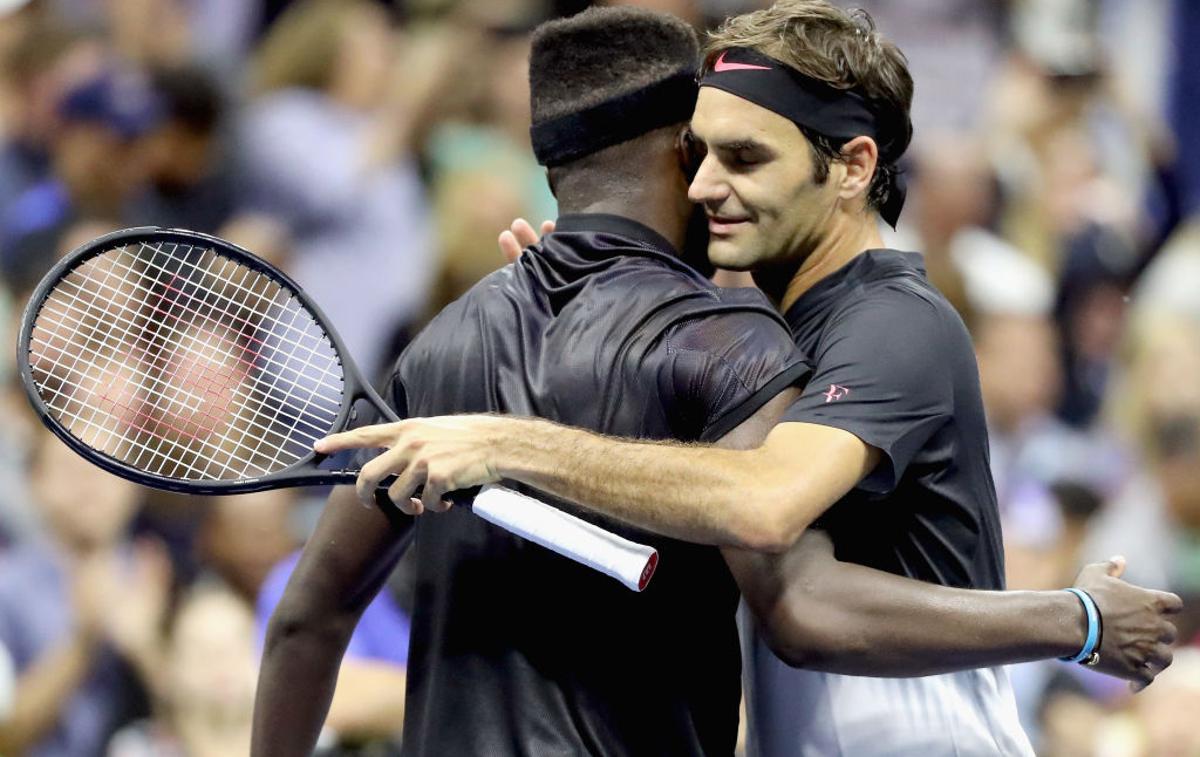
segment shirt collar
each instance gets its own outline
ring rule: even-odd
[[[675,247],[661,235],[652,229],[636,221],[618,215],[599,213],[574,213],[559,216],[556,222],[555,232],[596,232],[617,235],[635,240],[675,259],[679,259],[679,253]]]
[[[825,304],[847,290],[867,281],[873,281],[907,273],[926,277],[924,258],[920,253],[906,252],[886,248],[868,250],[856,256],[846,264],[817,283],[797,299],[786,311],[785,318],[794,331],[812,315],[821,310]]]

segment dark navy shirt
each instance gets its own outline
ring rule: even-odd
[[[813,361],[814,373],[802,397],[788,409],[783,419],[842,428],[883,452],[883,463],[818,522],[830,533],[838,558],[897,574],[949,586],[994,589],[1004,588],[1002,541],[977,367],[971,340],[958,314],[926,277],[920,254],[875,249],[859,256],[805,293],[786,313],[796,344]]]
[[[557,503],[574,513],[658,549],[662,558],[654,580],[643,594],[634,593],[608,578],[488,524],[464,509],[415,519],[416,579],[403,750],[408,755],[687,755],[733,753],[738,721],[740,663],[734,616],[739,594],[718,550],[657,536]],[[560,217],[556,231],[442,311],[402,354],[390,391],[398,413],[415,416],[490,411],[537,416],[614,435],[652,439],[716,440],[787,386],[803,381],[810,371],[795,349],[784,322],[757,290],[722,290],[682,263],[664,238],[637,223],[610,215]]]

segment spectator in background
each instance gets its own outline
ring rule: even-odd
[[[996,212],[995,179],[977,138],[967,132],[942,132],[924,139],[914,152],[908,207],[890,244],[899,249],[923,249],[926,267],[930,279],[955,307],[968,325],[972,322],[973,306],[970,295],[987,296],[990,289],[985,285],[969,293],[966,278],[977,258],[984,257],[983,264],[998,254],[1017,255],[1021,254],[987,229]]]
[[[1061,479],[1085,481],[1107,494],[1119,485],[1125,467],[1121,447],[1102,430],[1084,432],[1062,423],[1054,414],[1064,390],[1058,332],[1051,316],[1055,285],[1041,268],[1000,239],[976,236],[977,243],[963,249],[966,254],[955,258],[961,262],[966,293],[973,313],[972,330],[988,422],[992,469],[1002,513],[1016,493],[1030,486],[1044,488]]]
[[[984,122],[993,162],[998,168],[1006,199],[1001,228],[1006,236],[1050,272],[1059,270],[1064,249],[1076,237],[1078,244],[1105,245],[1104,253],[1124,255],[1130,265],[1136,257],[1137,211],[1153,169],[1154,137],[1145,122],[1114,93],[1111,75],[1096,33],[1094,8],[1085,0],[1029,0],[1014,6],[1013,31],[1015,50],[994,85]]]
[[[165,551],[156,543],[132,543],[127,530],[137,505],[138,487],[100,470],[72,452],[48,432],[41,432],[31,470],[32,492],[44,521],[45,537],[9,551],[0,560],[0,644],[12,658],[18,677],[12,707],[0,723],[0,753],[48,756],[96,754],[123,720],[139,708],[140,692],[159,689],[160,654],[158,630],[166,604],[171,574]]]
[[[140,140],[161,122],[160,104],[143,76],[136,70],[111,66],[69,90],[57,106],[62,125],[52,144],[51,176],[27,190],[0,212],[0,274],[13,281],[31,285],[49,268],[64,230],[78,219],[89,217],[119,218],[126,203],[146,179],[142,161],[138,160]]]
[[[1124,741],[1132,747],[1125,753],[1137,757],[1192,757],[1200,753],[1200,730],[1196,723],[1196,715],[1200,710],[1200,650],[1194,649],[1180,650],[1173,666],[1144,693],[1133,700],[1131,722],[1119,720],[1101,732],[1110,744]],[[1128,739],[1120,739],[1123,729],[1129,728]]]
[[[397,65],[396,36],[383,9],[366,0],[300,0],[287,9],[270,29],[257,54],[252,73],[253,99],[242,118],[240,152],[247,192],[247,208],[278,219],[291,235],[289,271],[328,315],[357,362],[370,377],[391,355],[384,354],[388,338],[398,323],[414,317],[423,307],[436,253],[425,193],[411,149],[424,109],[440,87],[440,52],[430,49],[427,56],[413,56]]]
[[[1,52],[0,71],[6,96],[3,130],[3,145],[0,149],[0,209],[6,208],[26,190],[45,179],[50,173],[50,143],[58,128],[57,106],[66,90],[93,73],[100,64],[102,48],[99,42],[76,36],[54,20],[38,16],[22,26],[9,46]]]
[[[916,86],[912,111],[915,147],[937,144],[933,134],[945,130],[961,131],[978,127],[986,93],[978,84],[993,77],[1004,56],[1005,23],[1011,3],[997,3],[992,0],[857,0],[838,5],[866,8],[878,25],[906,54]]]
[[[225,757],[248,754],[257,660],[254,647],[253,614],[249,605],[228,590],[213,586],[201,586],[189,591],[174,614],[165,640],[163,685],[155,719],[137,722],[116,733],[108,747],[107,757]]]
[[[1200,323],[1180,314],[1157,308],[1149,301],[1133,315],[1125,337],[1125,356],[1120,379],[1110,397],[1115,425],[1137,456],[1138,472],[1120,490],[1097,521],[1090,543],[1093,550],[1111,549],[1116,544],[1130,558],[1130,579],[1139,583],[1173,587],[1183,595],[1200,596],[1200,468]],[[1181,638],[1187,638],[1195,623],[1185,616],[1180,619]]]
[[[140,146],[149,182],[134,199],[124,217],[133,225],[154,225],[184,228],[216,234],[234,213],[235,191],[229,159],[222,137],[224,110],[223,95],[214,79],[202,69],[190,65],[153,70],[150,78],[153,89],[162,103],[165,118],[160,126],[147,134]]]
[[[273,567],[299,546],[291,519],[297,490],[279,489],[232,497],[212,498],[205,508],[196,542],[200,564],[211,570],[238,596],[253,605]]]
[[[1084,549],[1090,524],[1102,505],[1101,497],[1086,485],[1068,481],[1057,481],[1048,486],[1026,486],[1010,494],[1004,530],[1007,580],[1010,589],[1041,590],[1058,586],[1064,575],[1068,580],[1095,554]],[[1082,743],[1078,735],[1088,730],[1088,722],[1097,722],[1104,712],[1096,700],[1121,696],[1127,689],[1086,669],[1051,660],[1015,665],[1010,670],[1021,718],[1039,755],[1073,755],[1066,745]]]

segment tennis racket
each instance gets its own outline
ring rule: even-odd
[[[356,403],[367,401],[387,420],[399,419],[360,374],[322,311],[289,277],[245,250],[219,238],[184,230],[144,227],[113,232],[79,247],[56,265],[39,284],[25,310],[18,343],[18,363],[27,395],[44,424],[73,450],[101,468],[140,484],[182,493],[222,495],[293,486],[353,484],[358,470],[322,468],[325,458],[313,450],[314,441],[351,425],[358,418]],[[494,524],[613,577],[636,592],[645,588],[658,564],[657,552],[506,487],[488,486],[469,502],[473,512]],[[458,492],[455,501],[471,500],[469,493]]]

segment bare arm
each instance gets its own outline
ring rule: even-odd
[[[380,480],[393,473],[399,476],[388,492],[395,503],[413,512],[445,509],[440,499],[445,492],[511,478],[636,526],[682,540],[772,552],[787,550],[815,518],[849,491],[878,464],[880,453],[849,433],[836,428],[804,423],[783,423],[773,429],[759,448],[735,450],[707,446],[621,440],[537,419],[463,415],[368,426],[328,437],[316,446],[323,453],[347,448],[387,446],[389,450],[364,466],[357,485],[360,498],[368,502]],[[410,503],[409,496],[419,485],[425,485],[421,500]]]
[[[271,619],[267,631],[256,699],[251,753],[257,757],[311,754],[330,704],[344,651],[361,614],[377,593],[403,552],[409,521],[398,519],[380,509],[359,507],[349,486],[335,489]]]
[[[832,541],[822,531],[808,530],[790,550],[778,556],[725,547],[722,552],[754,616],[760,633],[776,655],[791,666],[844,674],[894,677],[919,676],[1073,655],[1081,649],[1086,635],[1086,618],[1078,598],[1064,591],[982,591],[939,586],[836,560]],[[1086,567],[1076,584],[1093,595],[1106,621],[1099,670],[1146,685],[1170,662],[1175,629],[1166,616],[1178,609],[1178,596],[1138,588],[1117,578],[1122,566],[1105,563]],[[755,446],[765,438],[792,398],[782,395],[719,441],[720,446],[735,449]]]
[[[828,536],[811,530],[787,554],[773,557],[725,549],[725,556],[754,615],[761,634],[776,655],[791,666],[844,674],[895,677],[927,675],[1072,655],[1081,649],[1087,628],[1079,599],[1065,591],[980,591],[934,585],[835,560]],[[1145,685],[1172,660],[1170,645],[1176,638],[1169,616],[1181,607],[1175,595],[1139,588],[1118,579],[1123,564],[1101,563],[1086,567],[1075,583],[1093,595],[1105,623],[1098,670]]]
[[[783,393],[723,441],[722,448],[618,440],[537,420],[491,416],[454,416],[365,427],[331,437],[317,447],[323,451],[355,446],[391,448],[364,467],[357,486],[365,496],[388,473],[401,473],[388,492],[393,500],[416,511],[445,508],[437,493],[511,477],[638,526],[681,539],[723,546],[727,561],[774,651],[791,664],[838,672],[896,676],[926,674],[1074,654],[1083,646],[1084,613],[1077,599],[1063,592],[989,592],[936,586],[835,560],[831,549],[812,539],[796,543],[812,521],[869,473],[882,454],[845,431],[803,423],[772,425],[790,401]],[[1169,663],[1174,628],[1164,616],[1179,610],[1178,596],[1139,589],[1106,575],[1102,564],[1084,576],[1106,620],[1101,657],[1104,671],[1142,682]],[[410,503],[407,496],[422,482],[426,487],[422,499]]]

